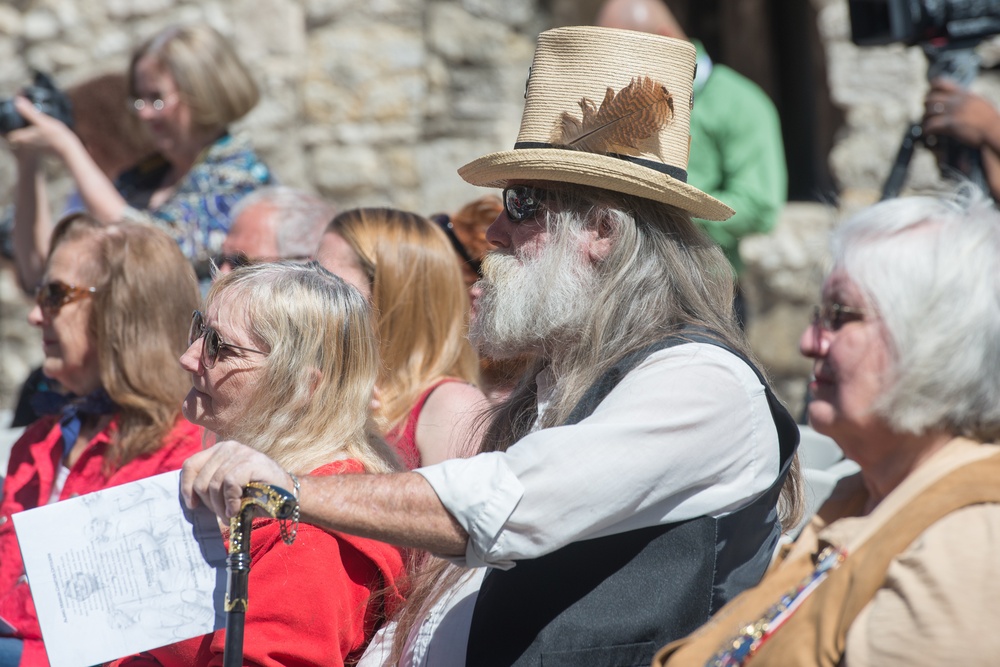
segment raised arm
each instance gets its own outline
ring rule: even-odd
[[[16,152],[48,153],[53,154],[63,161],[76,183],[83,201],[93,216],[106,223],[117,222],[121,217],[126,203],[107,176],[97,165],[77,135],[62,122],[38,110],[25,98],[19,97],[15,99],[16,109],[30,125],[10,133],[7,138]]]
[[[51,213],[48,205],[45,178],[41,169],[39,153],[30,147],[17,144],[9,138],[16,157],[18,178],[16,187],[13,236],[15,265],[22,288],[29,293],[41,282],[49,247],[49,240],[52,229]]]
[[[34,136],[33,140],[38,149],[46,150],[58,156],[65,164],[76,183],[82,199],[92,215],[102,222],[110,223],[119,221],[127,204],[107,176],[97,165],[76,134],[61,122],[37,110],[27,99],[18,97],[15,102],[17,111],[31,124],[21,132],[31,132]]]

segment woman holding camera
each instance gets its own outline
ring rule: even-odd
[[[48,207],[44,178],[39,159],[42,153],[54,154],[66,165],[90,214],[105,224],[124,219],[153,221],[173,236],[202,279],[208,277],[209,257],[218,252],[230,225],[229,211],[239,198],[272,180],[269,171],[247,144],[228,134],[227,126],[251,111],[260,97],[253,79],[224,38],[211,27],[198,25],[169,27],[153,36],[134,52],[129,69],[130,106],[152,138],[156,153],[124,173],[114,183],[99,167],[75,133],[62,122],[37,110],[25,97],[15,99],[15,106],[29,126],[11,132],[5,137],[17,156],[18,172],[14,236],[18,269],[24,288],[32,288],[40,279],[49,247],[52,214]]]

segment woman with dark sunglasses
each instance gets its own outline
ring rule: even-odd
[[[35,403],[46,415],[27,428],[13,447],[0,502],[0,616],[12,626],[0,629],[0,667],[48,665],[12,521],[12,513],[180,468],[185,458],[201,448],[201,430],[180,416],[179,403],[189,387],[185,373],[177,366],[176,358],[184,348],[186,321],[200,297],[194,272],[172,238],[152,226],[129,224],[106,226],[83,214],[62,220],[53,232],[52,247],[29,321],[41,330],[45,358],[41,370],[70,393],[37,393]]]
[[[288,490],[296,487],[298,475],[327,476],[367,472],[392,472],[400,469],[392,451],[374,430],[370,409],[378,365],[377,348],[367,303],[357,291],[318,265],[286,261],[246,266],[219,277],[208,294],[204,312],[194,311],[187,348],[179,363],[190,375],[190,391],[183,402],[183,414],[222,440],[236,439],[272,457],[289,472]],[[374,540],[344,535],[310,525],[255,518],[250,547],[251,559],[242,664],[260,666],[354,664],[380,622],[403,601],[397,586],[404,568],[400,549]],[[183,667],[221,664],[226,632],[220,631],[121,659],[114,667],[156,665]]]

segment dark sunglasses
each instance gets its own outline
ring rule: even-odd
[[[54,315],[65,305],[91,296],[98,290],[94,287],[79,287],[58,281],[52,281],[37,288],[35,298],[37,305],[49,315]]]
[[[217,330],[207,325],[201,312],[196,309],[193,313],[188,342],[189,346],[200,338],[204,337],[201,355],[201,363],[208,370],[215,366],[222,349],[226,348],[261,354],[267,354],[261,351],[224,342]]]
[[[502,193],[503,204],[505,213],[512,222],[522,222],[535,216],[540,208],[546,196],[544,191],[524,185],[516,185],[505,188]]]
[[[313,259],[309,256],[273,257],[249,257],[245,252],[239,252],[228,254],[221,254],[214,258],[216,266],[221,268],[224,265],[228,264],[232,270],[251,265],[281,261],[287,261],[304,262]]]
[[[454,230],[454,226],[447,214],[436,214],[431,216],[431,220],[437,224],[446,234],[454,249],[461,259],[469,265],[476,274],[482,277],[481,266],[481,261],[473,259],[468,250],[460,240]]]

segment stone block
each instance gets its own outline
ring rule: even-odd
[[[455,139],[443,138],[436,141],[423,144],[414,148],[414,156],[422,187],[422,194],[424,198],[424,211],[455,211],[464,204],[482,195],[485,190],[468,184],[456,173],[459,167],[496,149],[492,142],[479,139]]]
[[[13,38],[17,38],[22,35],[23,27],[23,19],[21,15],[15,8],[5,5],[0,5],[0,36]]]
[[[533,0],[506,0],[500,3],[493,0],[462,0],[461,5],[469,14],[505,24],[514,27],[526,26],[534,17],[535,9]]]
[[[234,33],[239,36],[237,43],[238,51],[254,66],[269,55],[303,56],[306,51],[306,25],[305,12],[299,4],[285,0],[239,0],[234,6]]]
[[[22,34],[25,39],[30,42],[37,42],[54,39],[60,34],[61,28],[60,22],[57,16],[51,11],[47,9],[37,9],[31,11],[24,15],[22,26]]]
[[[420,128],[413,123],[404,120],[392,122],[350,122],[338,123],[330,127],[330,135],[333,141],[346,145],[366,145],[390,148],[401,146],[409,146],[416,142],[420,139]]]
[[[122,20],[142,16],[151,16],[168,9],[174,4],[172,0],[105,0],[109,16],[113,19]]]
[[[321,146],[313,151],[311,158],[311,173],[318,187],[324,192],[333,195],[335,200],[338,195],[354,192],[371,191],[386,183],[385,174],[381,167],[380,157],[374,149],[366,146]]]
[[[496,92],[499,85],[499,74],[497,70],[491,67],[463,67],[453,69],[451,73],[451,84],[453,101],[451,110],[456,119],[476,119],[491,118],[496,115]]]
[[[313,28],[320,27],[334,21],[349,10],[356,10],[360,3],[355,0],[305,0],[304,8],[307,25]]]
[[[423,68],[426,61],[426,53],[423,42],[418,36],[391,25],[377,24],[365,26],[339,25],[321,30],[309,40],[310,61],[315,64],[307,69],[304,101],[309,121],[338,123],[377,120],[395,122],[406,120],[418,124],[423,115],[423,102],[428,88]]]
[[[128,58],[134,45],[132,39],[122,31],[113,29],[96,37],[91,44],[93,57],[101,62],[106,63],[107,71],[126,71],[128,64]],[[121,63],[113,66],[109,61],[113,59]]]
[[[441,2],[432,4],[428,10],[428,36],[430,48],[452,63],[487,64],[501,60],[505,57],[506,30],[495,22],[474,16],[457,4]]]
[[[420,189],[422,182],[414,153],[411,147],[401,148],[391,148],[385,151],[385,167],[394,191],[405,189],[414,190]]]
[[[825,263],[829,234],[838,219],[838,213],[833,208],[820,204],[805,202],[790,202],[784,209],[774,229],[770,234],[747,237],[741,241],[740,252],[746,266],[743,280],[756,296],[753,313],[764,312],[776,302],[813,303],[817,297]]]

